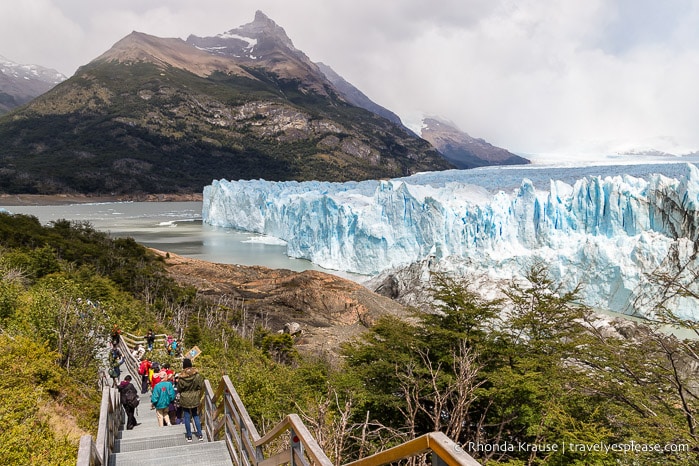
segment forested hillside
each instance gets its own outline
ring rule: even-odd
[[[98,350],[104,347],[112,324],[137,335],[150,329],[184,336],[184,346],[198,345],[203,353],[196,361],[208,377],[216,381],[223,372],[230,376],[261,433],[290,412],[298,412],[337,465],[433,430],[442,430],[482,463],[514,465],[697,464],[696,413],[697,407],[697,341],[668,337],[654,326],[601,320],[575,303],[575,293],[560,294],[541,264],[533,266],[525,283],[513,283],[503,290],[503,300],[485,301],[465,282],[434,276],[434,302],[417,310],[414,319],[381,318],[360,339],[341,349],[345,359],[330,363],[322,355],[300,354],[291,335],[274,333],[240,307],[233,308],[200,294],[194,288],[178,286],[168,275],[161,259],[130,239],[111,239],[88,225],[59,221],[43,227],[34,217],[0,214],[0,368],[4,377],[0,378],[0,464],[74,464],[80,433],[95,433],[99,399],[96,376],[101,360]]]

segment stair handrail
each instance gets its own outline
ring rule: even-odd
[[[343,466],[375,466],[388,464],[426,453],[432,452],[432,465],[438,465],[461,466],[480,466],[480,463],[463,450],[460,446],[443,433],[438,431],[426,434],[370,456],[344,464]]]
[[[292,465],[309,465],[306,454],[313,464],[321,466],[333,466],[333,464],[323,451],[298,415],[292,414],[287,416],[264,436],[260,436],[229,377],[224,374],[215,392],[208,380],[205,381],[204,414],[204,421],[209,438],[216,439],[223,437],[232,460],[236,466],[272,466],[288,463]],[[263,451],[265,446],[271,445],[274,441],[285,433],[288,433],[290,447],[265,458]]]
[[[135,348],[139,344],[146,346],[146,336],[139,336],[126,332],[122,332],[120,335],[130,346]],[[154,336],[156,342],[163,342],[167,341],[168,334],[155,334]]]
[[[133,357],[132,351],[127,344],[127,340],[124,335],[120,335],[118,347],[122,354],[123,358],[123,364],[126,370],[131,376],[134,381],[140,380],[140,376],[138,372],[140,361]]]
[[[76,466],[102,466],[106,465],[113,450],[118,432],[123,420],[123,416],[121,408],[120,394],[117,388],[111,386],[112,380],[105,369],[99,371],[98,384],[102,391],[98,429],[96,440],[92,441],[92,436],[88,434],[81,436]],[[131,375],[132,379],[137,380],[138,364],[129,349],[124,338],[120,336],[118,346],[122,354],[126,371]]]
[[[95,441],[92,440],[92,436],[88,434],[81,436],[76,466],[103,466],[107,464],[110,455],[113,450],[118,432],[122,422],[120,395],[116,388],[105,386],[102,390],[102,395],[98,425],[98,433]]]
[[[205,391],[203,415],[205,428],[210,439],[224,438],[231,458],[236,466],[278,466],[282,464],[332,466],[333,464],[324,452],[298,415],[290,414],[263,436],[259,435],[246,409],[228,376],[224,375],[215,392],[207,379],[205,383]],[[389,464],[400,460],[432,452],[432,464],[456,466],[479,466],[479,463],[442,432],[432,432],[371,456],[345,464],[344,466],[376,466]],[[265,457],[264,448],[269,447],[284,434],[288,434],[289,447]]]

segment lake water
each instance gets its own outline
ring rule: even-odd
[[[272,268],[282,268],[299,271],[312,269],[335,273],[344,277],[353,278],[347,274],[325,270],[306,260],[294,259],[286,256],[286,246],[274,239],[251,233],[213,227],[201,222],[201,202],[115,202],[41,206],[0,206],[13,213],[33,215],[43,224],[62,219],[89,222],[95,229],[106,232],[115,237],[129,237],[146,246],[188,257],[214,262],[247,265],[260,265]]]

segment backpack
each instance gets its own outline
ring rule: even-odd
[[[116,361],[120,359],[122,355],[121,356],[121,352],[116,348],[111,349],[110,358],[112,361]]]
[[[140,399],[135,388],[130,384],[125,387],[123,394],[123,399],[122,403],[131,407],[135,408],[140,404]]]

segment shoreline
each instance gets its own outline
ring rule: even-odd
[[[147,194],[115,196],[95,196],[79,194],[56,194],[52,195],[24,194],[0,194],[0,206],[44,206],[74,204],[118,202],[178,202],[203,201],[203,193],[188,193],[186,194]]]

